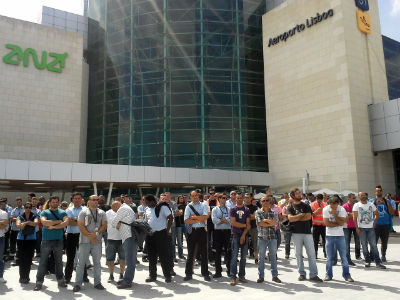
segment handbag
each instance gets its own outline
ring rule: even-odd
[[[284,232],[292,232],[293,228],[293,225],[288,221],[290,220],[286,220],[281,222],[280,221],[279,227],[280,225],[280,229]]]
[[[21,234],[25,237],[29,236],[35,233],[35,226],[27,225],[21,230]],[[22,214],[20,217],[21,218],[26,222],[27,221],[23,216]],[[33,219],[30,219],[30,221],[33,221]]]

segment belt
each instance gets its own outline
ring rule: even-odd
[[[196,228],[192,228],[192,230],[205,230],[205,228],[203,227],[194,227]]]

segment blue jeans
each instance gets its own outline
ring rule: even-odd
[[[347,254],[345,238],[344,236],[326,236],[326,246],[325,244],[327,256],[326,269],[326,276],[332,278],[333,278],[332,266],[337,260],[337,250],[341,258],[342,274],[343,278],[350,278],[349,267],[347,258]]]
[[[101,266],[100,261],[102,253],[102,245],[101,241],[94,243],[80,243],[79,245],[78,258],[78,262],[76,270],[76,274],[75,285],[81,286],[82,284],[84,274],[85,266],[90,254],[92,257],[93,262],[94,280],[94,285],[101,284]]]
[[[303,254],[303,246],[305,247],[306,251],[308,257],[310,278],[314,277],[318,275],[318,271],[316,263],[316,259],[314,245],[314,241],[312,235],[310,234],[293,233],[292,236],[292,242],[293,240],[296,255],[298,271],[300,275],[307,275],[304,269]]]
[[[259,254],[258,267],[259,278],[264,278],[265,260],[266,250],[268,246],[269,251],[269,255],[271,263],[271,271],[272,277],[278,277],[277,262],[276,256],[277,250],[277,239],[267,240],[260,238],[258,240],[258,250]]]
[[[374,228],[360,228],[361,231],[360,240],[362,247],[363,254],[365,261],[365,263],[370,263],[371,261],[371,255],[374,260],[376,264],[377,265],[381,264],[381,261],[376,243],[376,239],[375,230]],[[370,246],[370,253],[368,250],[368,243]]]
[[[136,240],[132,237],[130,237],[123,242],[123,246],[125,254],[125,258],[126,268],[124,275],[123,282],[127,284],[132,284],[132,282],[134,278],[136,266],[137,254],[137,244]]]
[[[5,239],[4,237],[0,237],[0,278],[3,278],[4,268],[4,261],[3,257],[4,253]]]
[[[182,227],[180,226],[176,226],[174,231],[172,234],[172,240],[174,248],[174,258],[176,257],[176,253],[175,242],[177,243],[178,249],[178,256],[181,257],[183,256],[183,250],[182,231]]]
[[[63,240],[42,240],[41,247],[41,255],[38,268],[36,279],[36,283],[43,283],[44,277],[47,273],[48,269],[48,263],[49,257],[51,252],[53,252],[54,256],[55,269],[56,277],[59,282],[64,280],[63,269],[62,257],[63,245]]]
[[[245,243],[242,245],[240,245],[240,241],[241,235],[232,235],[232,256],[230,266],[230,276],[231,278],[236,280],[237,276],[237,261],[239,250],[240,247],[241,251],[241,255],[239,269],[239,278],[244,278],[245,276],[246,257],[248,252],[248,238],[246,235]]]

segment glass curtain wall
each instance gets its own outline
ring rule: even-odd
[[[266,9],[266,0],[89,0],[88,62],[90,66],[88,143],[87,162],[173,167],[210,168],[259,171],[268,171],[262,45],[262,17]]]

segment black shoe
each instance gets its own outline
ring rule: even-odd
[[[382,269],[386,269],[387,268],[383,265],[381,264],[378,264],[377,266],[376,264],[376,268]]]
[[[381,261],[383,262],[387,262],[386,257],[384,256],[382,256]]]
[[[183,256],[179,256],[179,260],[180,259],[186,260],[185,256],[181,255]]]
[[[355,263],[351,261],[347,263],[351,266],[355,266]]]
[[[105,289],[100,282],[99,284],[95,285],[94,288],[100,290],[104,290]]]
[[[147,277],[149,278],[145,279],[145,282],[156,282],[157,278],[156,280],[156,277]]]
[[[213,276],[213,278],[221,278],[222,276],[222,274],[220,273],[215,273]]]
[[[70,284],[71,280],[72,279],[65,279],[65,283],[68,284]]]
[[[114,276],[112,275],[110,275],[108,281],[110,283],[114,281]]]
[[[309,280],[313,282],[322,282],[324,281],[317,276],[310,278]]]
[[[124,289],[131,288],[132,286],[132,284],[128,284],[124,282],[120,283],[117,287],[119,289]]]
[[[204,280],[207,281],[211,281],[211,277],[209,275],[205,275],[207,276],[204,276]]]
[[[188,275],[184,277],[183,280],[185,281],[189,281],[193,279],[191,275]]]
[[[88,277],[84,277],[83,280],[83,282],[88,283],[89,281]]]
[[[67,286],[66,282],[63,280],[62,280],[58,282],[58,287],[66,288]]]
[[[170,273],[171,276],[176,276],[176,274],[174,270],[173,269]]]
[[[79,292],[81,288],[79,285],[75,285],[73,289],[73,292]]]
[[[364,267],[365,265],[365,268],[369,268],[370,267],[370,263],[365,263]]]
[[[25,278],[21,279],[19,279],[19,283],[24,284],[28,284],[30,280]]]
[[[36,283],[34,290],[34,291],[38,291],[42,289],[42,284],[40,283]]]
[[[166,283],[170,283],[172,280],[172,278],[170,277],[166,277],[165,280]]]
[[[356,256],[356,260],[361,260],[361,256]]]

